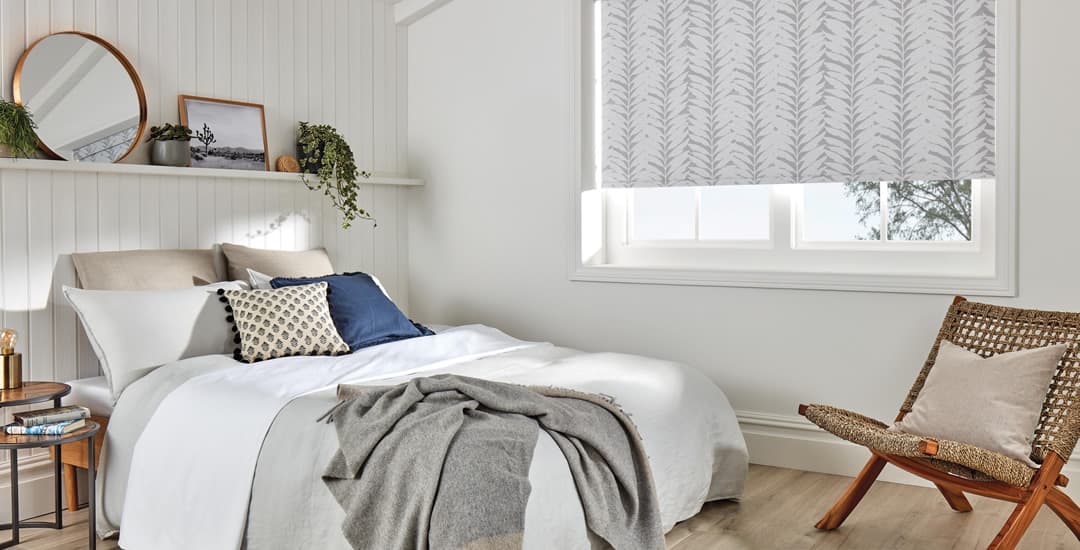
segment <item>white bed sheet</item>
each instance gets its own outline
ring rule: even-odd
[[[94,416],[111,416],[114,406],[110,388],[104,376],[93,377],[68,381],[67,383],[71,388],[71,393],[62,400],[64,405],[79,405],[87,407]]]
[[[718,388],[696,371],[675,363],[621,354],[590,354],[566,348],[546,346],[523,349],[457,365],[444,370],[467,376],[530,385],[552,385],[600,393],[613,397],[633,419],[643,438],[653,472],[664,530],[697,513],[703,502],[740,496],[747,468],[746,448],[733,413]],[[338,443],[332,430],[311,430],[311,421],[334,404],[334,392],[329,390],[298,399],[282,410],[264,442],[252,490],[245,543],[247,550],[270,550],[278,548],[318,548],[322,550],[350,550],[339,528],[345,515],[319,479]],[[524,550],[588,550],[591,546],[572,476],[561,452],[549,436],[540,431],[529,473],[532,488],[525,514]],[[412,375],[377,381],[378,385],[401,383]],[[298,461],[292,451],[299,448],[305,449],[305,457]]]
[[[340,358],[293,358],[252,366],[238,364],[223,356],[206,356],[166,366],[136,383],[123,394],[110,423],[99,493],[99,519],[104,533],[121,527],[121,544],[126,550],[184,548],[274,548],[290,536],[303,547],[338,548],[344,540],[339,531],[340,512],[319,479],[327,450],[333,451],[333,429],[313,424],[310,413],[333,405],[333,386],[340,382],[387,384],[435,372],[452,372],[517,383],[555,385],[613,395],[640,428],[654,470],[665,528],[696,513],[705,500],[738,497],[746,470],[746,449],[731,407],[719,389],[698,372],[673,363],[617,354],[590,354],[518,341],[488,327],[460,327],[430,338],[395,343]],[[529,502],[525,535],[527,547],[541,548],[558,539],[561,547],[589,547],[582,537],[583,519],[569,472],[556,448],[541,440],[530,475],[536,488]],[[295,486],[300,492],[278,500],[254,488],[256,462],[282,490]],[[291,421],[296,439],[275,453],[266,434]],[[289,418],[290,405],[305,404],[304,416]],[[170,471],[168,491],[162,492],[160,471]],[[236,414],[255,403],[258,414]],[[301,471],[287,471],[287,467],[302,465]]]

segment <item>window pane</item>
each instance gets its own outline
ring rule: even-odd
[[[682,187],[670,188],[645,188],[632,190],[633,211],[631,232],[632,240],[674,240],[695,238],[695,226],[696,194],[694,188]]]
[[[876,240],[880,239],[880,185],[876,183],[822,183],[804,185],[804,210],[802,233],[803,239],[807,241],[833,241]]]
[[[701,188],[700,239],[705,240],[768,240],[770,235],[770,187],[763,185],[726,185]]]
[[[917,181],[893,182],[888,184],[889,240],[941,241],[970,241],[972,234],[972,184],[970,180],[954,181]]]

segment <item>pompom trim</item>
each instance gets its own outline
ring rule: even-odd
[[[218,289],[219,301],[225,304],[224,310],[228,313],[225,318],[226,322],[229,323],[234,334],[233,342],[238,345],[234,350],[233,359],[239,362],[245,362],[242,353],[242,348],[239,346],[242,342],[241,334],[238,327],[235,322],[235,317],[232,315],[233,309],[225,293],[224,289]]]

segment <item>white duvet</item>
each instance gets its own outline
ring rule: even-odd
[[[515,383],[560,386],[612,396],[637,424],[650,458],[665,528],[696,513],[704,501],[739,497],[746,471],[746,448],[731,408],[721,391],[701,373],[674,363],[618,354],[592,354],[517,340],[486,326],[451,328],[436,335],[368,348],[346,356],[290,358],[245,365],[224,356],[199,357],[164,366],[130,386],[122,395],[111,418],[99,481],[99,522],[101,535],[120,532],[120,546],[128,550],[302,548],[348,548],[338,529],[343,515],[318,477],[337,444],[332,427],[314,422],[316,417],[334,404],[334,389],[338,383],[392,384],[417,376],[448,372]],[[526,548],[588,548],[583,516],[564,458],[547,436],[539,438],[530,476],[533,487],[526,513],[525,542]]]

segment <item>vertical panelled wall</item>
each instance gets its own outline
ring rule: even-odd
[[[177,94],[193,94],[265,104],[271,159],[294,150],[294,131],[297,120],[332,124],[349,140],[360,166],[388,176],[404,173],[398,109],[398,44],[391,8],[385,0],[0,0],[0,96],[11,99],[13,70],[20,55],[31,42],[53,31],[76,30],[96,34],[116,45],[137,67],[148,96],[150,125],[178,121]],[[204,248],[221,241],[293,250],[325,245],[338,269],[374,271],[403,306],[407,297],[404,234],[405,188],[365,184],[359,201],[378,217],[378,228],[359,222],[350,231],[341,231],[336,211],[298,182],[7,169],[0,169],[0,324],[20,331],[27,378],[64,380],[97,375],[99,365],[60,288],[76,282],[70,252],[146,248]],[[148,163],[145,144],[125,162]]]

